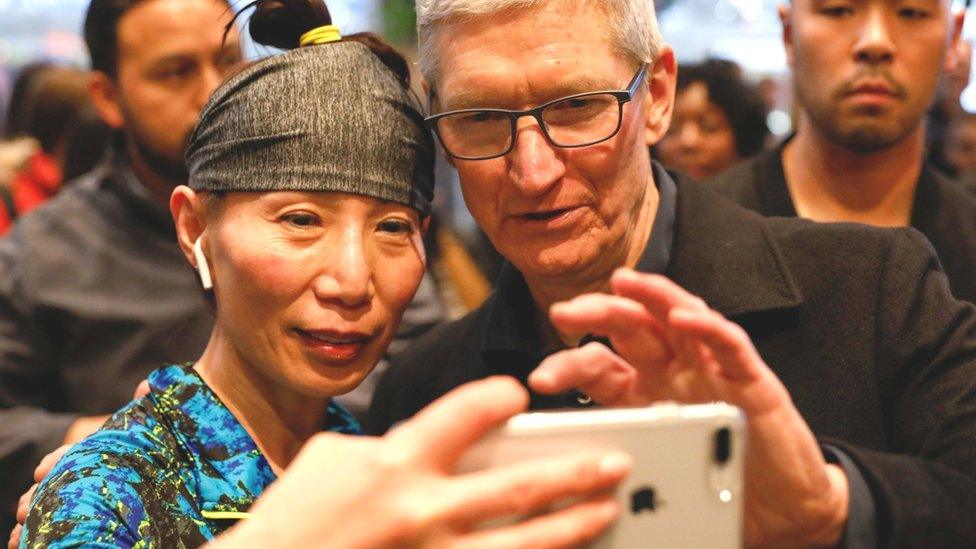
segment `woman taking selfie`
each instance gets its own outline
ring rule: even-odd
[[[320,432],[359,434],[359,425],[330,398],[355,388],[381,357],[424,272],[423,231],[433,192],[433,146],[409,95],[407,63],[372,34],[341,38],[322,3],[314,1],[258,1],[249,28],[257,42],[293,51],[253,64],[224,82],[205,107],[187,150],[190,184],[175,189],[170,202],[181,247],[216,305],[216,325],[203,355],[192,365],[165,367],[149,375],[150,393],[117,412],[102,429],[72,448],[45,479],[33,499],[20,544],[31,547],[198,546],[249,516],[252,504]],[[494,544],[523,544],[531,538],[547,546],[572,545],[595,535],[612,520],[616,508],[611,501],[591,500],[519,525],[483,530],[473,528],[486,518],[522,513],[568,495],[591,495],[616,483],[627,470],[619,456],[581,456],[464,478],[450,476],[451,463],[467,444],[526,405],[524,396],[510,387],[504,412],[471,417],[475,430],[452,440],[457,449],[430,466],[423,454],[453,446],[426,435],[428,448],[408,444],[421,436],[408,425],[384,439],[325,438],[335,470],[319,469],[323,483],[291,501],[297,509],[316,501],[322,522],[343,539],[320,539],[320,543],[424,544],[495,539]],[[393,508],[378,504],[405,491],[416,495],[409,504],[424,507],[425,518],[404,531],[404,505]],[[530,478],[538,484],[534,500],[518,496]],[[282,533],[297,526],[281,524]],[[446,496],[450,504],[434,505]]]

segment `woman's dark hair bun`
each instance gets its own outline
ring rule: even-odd
[[[254,11],[250,17],[248,26],[251,37],[258,43],[268,46],[286,50],[299,48],[302,34],[319,27],[332,24],[331,16],[323,0],[255,0],[240,11],[253,7]],[[410,74],[408,64],[404,57],[378,35],[368,32],[364,32],[343,36],[342,41],[355,41],[364,44],[395,74],[405,87],[409,87]]]

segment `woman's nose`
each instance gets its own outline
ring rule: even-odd
[[[365,244],[357,231],[347,231],[338,241],[333,241],[333,246],[328,246],[320,259],[319,273],[313,283],[313,290],[317,298],[324,301],[335,301],[347,308],[355,308],[369,303],[373,295],[372,272],[366,256]]]

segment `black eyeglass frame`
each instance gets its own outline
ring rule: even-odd
[[[594,145],[611,139],[619,132],[623,116],[623,105],[633,99],[646,76],[647,69],[646,64],[642,63],[639,69],[625,89],[621,90],[607,90],[586,92],[570,95],[552,100],[533,108],[524,110],[512,110],[489,108],[475,108],[454,110],[426,117],[423,121],[427,127],[436,134],[445,151],[453,158],[464,160],[486,160],[504,156],[513,150],[517,139],[517,119],[526,116],[532,116],[539,125],[547,141],[554,146],[562,148],[578,148]],[[564,145],[557,143],[550,135],[546,124],[542,118],[542,112],[552,105],[565,101],[595,95],[612,95],[618,100],[618,114],[616,128],[607,136],[593,141],[580,144]],[[466,156],[458,155],[451,151],[444,142],[439,130],[437,122],[442,118],[453,115],[476,112],[487,112],[505,114],[509,118],[511,139],[509,145],[503,152],[486,156]]]

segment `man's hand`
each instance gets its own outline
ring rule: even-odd
[[[34,472],[34,483],[25,494],[20,497],[16,514],[17,523],[11,532],[8,542],[8,549],[14,549],[19,547],[20,535],[32,498],[39,484],[72,445],[99,429],[110,416],[98,416],[82,417],[77,420],[69,427],[64,440],[64,444],[45,456]],[[137,386],[132,399],[138,399],[150,392],[148,381],[144,380]]]
[[[44,479],[54,466],[67,452],[70,448],[72,444],[66,444],[56,449],[44,457],[35,469],[33,476],[35,483],[19,499],[16,514],[17,523],[10,534],[8,542],[8,549],[14,549],[19,547],[22,526],[25,522],[31,500],[38,487],[39,483]]]
[[[748,545],[829,545],[838,542],[846,522],[849,498],[847,480],[840,467],[826,464],[814,436],[799,413],[782,383],[762,360],[745,331],[663,276],[642,274],[621,269],[611,279],[613,295],[589,294],[554,306],[549,314],[556,328],[569,333],[591,333],[608,337],[616,353],[599,343],[560,352],[548,357],[528,379],[532,389],[549,395],[577,388],[603,405],[632,406],[667,400],[689,403],[725,401],[739,406],[746,413],[749,437],[746,465],[745,537]]]
[[[92,416],[80,417],[69,426],[62,444],[69,445],[76,443],[98,430],[110,416],[108,415]]]
[[[457,548],[572,547],[593,539],[612,523],[619,511],[616,501],[605,495],[630,471],[630,458],[625,454],[589,451],[568,455],[559,455],[458,476],[452,475],[455,464],[468,447],[511,416],[526,409],[528,398],[524,389],[511,378],[494,377],[457,388],[381,438],[321,434],[310,440],[279,480],[254,504],[253,515],[216,541],[216,546],[373,547],[451,547]],[[567,498],[580,499],[578,503],[557,511],[545,511],[550,504]],[[484,525],[485,521],[526,516],[533,518],[505,525]]]

